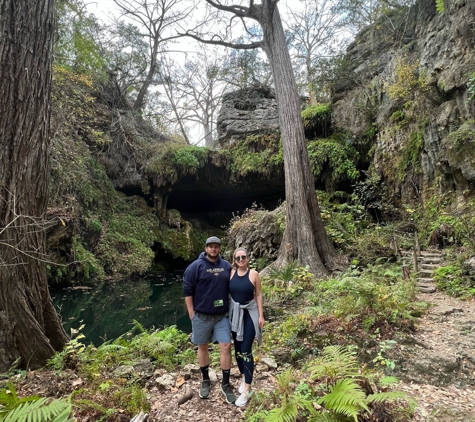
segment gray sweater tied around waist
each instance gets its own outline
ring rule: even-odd
[[[242,304],[235,302],[230,296],[229,311],[229,318],[231,326],[231,331],[236,332],[236,338],[239,342],[243,340],[243,332],[244,328],[243,326],[244,312],[245,308],[249,313],[254,324],[255,330],[255,338],[260,346],[262,342],[262,333],[259,327],[259,313],[257,303],[255,300],[253,300],[246,304],[240,305]]]

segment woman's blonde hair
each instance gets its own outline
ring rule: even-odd
[[[237,265],[235,259],[236,253],[240,251],[245,253],[247,257],[247,265],[249,268],[249,256],[247,252],[244,248],[236,248],[233,254],[233,261],[232,266],[235,271],[237,269]]]

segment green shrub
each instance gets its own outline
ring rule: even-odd
[[[412,326],[414,307],[412,301],[415,297],[415,289],[414,282],[403,280],[401,269],[398,264],[376,264],[365,269],[360,270],[353,268],[337,277],[316,283],[313,292],[305,297],[313,305],[316,312],[321,315],[332,314],[345,321],[362,324],[366,321],[366,330],[373,330],[387,322],[402,328],[406,328]]]
[[[299,267],[294,262],[279,269],[271,267],[269,275],[264,276],[262,279],[262,293],[267,303],[273,304],[286,302],[297,297],[306,289],[307,289],[313,278],[313,276],[309,271],[308,267]]]
[[[369,215],[360,204],[356,195],[349,195],[342,192],[334,192],[330,194],[322,191],[317,191],[317,195],[320,207],[322,219],[324,223],[327,234],[334,245],[339,248],[345,248],[349,245],[353,244],[360,234],[370,225],[371,219]]]
[[[458,261],[446,266],[439,267],[434,271],[433,276],[434,279],[438,288],[445,291],[452,296],[466,299],[475,296],[475,281],[472,277],[465,275],[461,265]]]

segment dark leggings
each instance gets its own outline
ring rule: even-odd
[[[235,353],[235,357],[241,374],[244,374],[246,384],[250,384],[252,383],[254,368],[254,361],[252,353],[252,347],[255,336],[255,329],[254,324],[247,310],[244,310],[244,315],[243,328],[244,326],[243,340],[241,341],[236,340],[236,332],[232,332],[234,343]]]

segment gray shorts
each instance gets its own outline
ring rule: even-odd
[[[206,344],[210,342],[218,341],[220,343],[231,343],[231,334],[229,318],[225,317],[219,321],[206,321],[198,317],[195,313],[191,321],[192,325],[192,334],[191,341],[195,344],[199,345]]]

